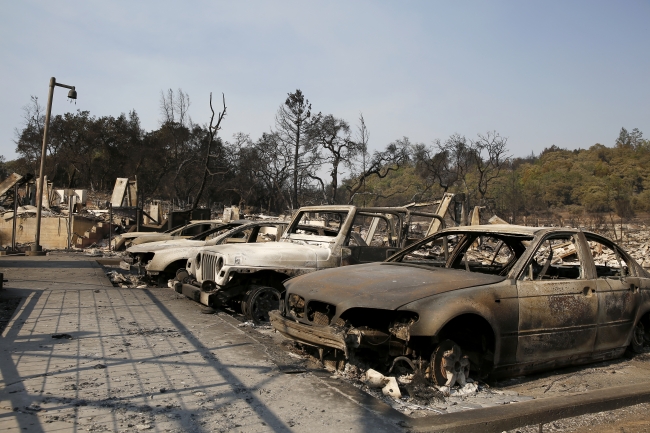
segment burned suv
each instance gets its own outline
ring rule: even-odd
[[[204,248],[194,257],[188,260],[186,272],[179,273],[174,287],[177,291],[210,307],[225,306],[239,310],[249,318],[258,321],[268,320],[268,310],[277,309],[284,288],[282,282],[291,277],[324,269],[354,264],[381,261],[394,254],[420,233],[421,237],[430,230],[433,220],[439,225],[441,218],[432,213],[412,211],[406,208],[358,208],[354,206],[312,206],[299,209],[278,242],[262,244],[248,244],[220,245]]]

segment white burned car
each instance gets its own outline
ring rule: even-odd
[[[154,242],[133,246],[127,249],[128,256],[124,260],[132,265],[142,267],[149,278],[166,286],[168,280],[174,278],[178,269],[184,269],[189,258],[195,256],[202,247],[226,244],[235,244],[265,242],[275,242],[283,231],[288,222],[274,221],[259,221],[235,220],[228,223],[222,223],[207,231],[188,239],[180,239]]]
[[[123,250],[129,247],[146,243],[170,240],[187,239],[223,224],[221,220],[194,220],[187,224],[162,232],[127,232],[116,236],[111,243],[115,251]]]
[[[428,230],[434,220],[440,222],[441,218],[432,213],[412,211],[406,208],[362,208],[332,205],[300,208],[277,243],[234,245],[225,244],[202,248],[187,264],[187,274],[180,275],[174,286],[178,292],[211,307],[224,306],[239,310],[249,318],[258,321],[268,321],[268,311],[278,308],[283,288],[282,282],[289,277],[340,266],[381,261],[392,255],[408,243],[416,235],[411,229],[417,219]]]

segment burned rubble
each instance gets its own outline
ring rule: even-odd
[[[116,270],[113,270],[106,273],[111,282],[115,285],[122,288],[145,288],[150,287],[147,282],[143,280],[143,277],[139,275],[126,274],[121,273]]]
[[[464,387],[457,384],[450,388],[433,384],[423,373],[415,372],[405,364],[397,364],[390,373],[383,374],[373,368],[381,368],[374,360],[353,355],[344,363],[326,355],[322,362],[318,351],[311,346],[295,342],[289,342],[276,334],[267,327],[245,322],[244,326],[250,326],[257,332],[272,338],[295,358],[305,360],[311,369],[324,369],[331,374],[330,378],[346,382],[363,392],[384,402],[396,410],[410,417],[416,418],[464,411],[482,407],[491,407],[534,399],[531,393],[498,389],[481,380],[468,379]]]
[[[529,334],[538,319],[548,327],[565,325],[550,322],[551,313],[578,311],[583,314],[565,314],[568,318],[584,321],[588,310],[598,304],[599,287],[620,285],[628,297],[638,294],[635,306],[647,304],[650,233],[642,226],[626,225],[625,250],[602,237],[580,229],[523,227],[503,224],[456,227],[423,245],[420,240],[444,229],[444,221],[404,208],[358,208],[358,218],[348,222],[340,209],[332,214],[324,206],[308,209],[309,215],[298,213],[296,225],[292,218],[259,217],[256,225],[238,216],[233,208],[207,221],[219,221],[214,240],[228,231],[230,241],[210,245],[207,237],[191,253],[177,256],[174,272],[158,275],[150,265],[152,257],[135,259],[130,252],[114,251],[116,233],[129,231],[126,217],[91,204],[73,214],[110,225],[112,230],[75,251],[98,258],[112,284],[121,289],[168,287],[204,305],[206,315],[221,309],[242,320],[238,327],[268,336],[297,359],[308,361],[312,368],[328,370],[334,380],[344,381],[382,401],[403,414],[416,418],[525,401],[541,397],[533,388],[511,386],[503,377],[535,374],[545,368],[560,368],[580,357],[576,364],[621,357],[625,350],[644,351],[650,328],[632,328],[632,349],[625,346],[623,332],[607,344],[592,336],[603,348],[594,358],[569,348],[540,368],[535,358],[543,345],[519,339],[519,348],[492,329],[507,329],[514,336],[527,324]],[[545,284],[554,285],[548,303],[527,304],[519,300],[519,323],[507,308],[520,293],[536,291]],[[148,212],[149,225],[159,227],[170,216],[160,209]],[[43,217],[64,219],[69,215],[64,202],[43,213]],[[580,280],[580,293],[567,292],[580,274],[596,281],[587,291]],[[274,225],[275,232],[252,231],[238,237],[236,224],[246,229]],[[540,319],[521,314],[556,305],[556,309]],[[31,205],[23,205],[16,214],[19,219],[33,218]],[[311,246],[313,255],[287,253],[299,247]],[[283,264],[263,260],[259,251],[273,257],[282,256]],[[620,300],[604,294],[603,305],[620,305]],[[169,240],[171,248],[181,248],[180,240]],[[151,427],[150,421],[142,417],[140,425]],[[149,248],[143,240],[139,254]],[[126,186],[123,200],[131,200]],[[7,212],[4,219],[14,219],[13,212]],[[107,366],[101,362],[92,368],[102,369]],[[587,328],[592,324],[580,322],[577,326]],[[287,243],[287,252],[276,245]],[[564,355],[569,361],[556,362]],[[463,291],[474,291],[462,298]]]

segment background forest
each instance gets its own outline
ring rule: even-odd
[[[312,111],[312,106],[300,89],[290,94],[275,114],[275,127],[256,139],[242,132],[228,139],[218,136],[220,118],[227,123],[227,100],[216,97],[211,123],[197,124],[188,116],[189,96],[180,90],[161,93],[160,127],[152,131],[143,131],[136,111],[116,116],[94,117],[87,110],[55,116],[51,118],[45,175],[58,187],[75,187],[98,191],[111,191],[117,177],[137,177],[139,190],[145,201],[153,199],[169,200],[181,207],[239,205],[258,212],[277,213],[309,204],[353,203],[367,205],[401,205],[412,202],[425,202],[439,197],[447,191],[456,193],[467,209],[479,205],[509,221],[521,223],[524,218],[610,218],[628,219],[639,213],[650,212],[650,140],[644,140],[641,131],[622,128],[613,143],[594,145],[587,149],[568,150],[551,146],[538,155],[512,158],[507,138],[496,132],[467,136],[458,134],[429,144],[413,143],[404,136],[372,152],[367,151],[370,137],[362,115],[351,122],[333,115]],[[33,97],[24,110],[24,124],[16,130],[16,151],[20,157],[12,161],[0,160],[3,178],[13,171],[22,174],[38,172],[45,111],[37,98]]]

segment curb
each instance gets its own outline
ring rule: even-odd
[[[607,388],[564,396],[531,400],[500,406],[476,409],[460,412],[423,418],[406,420],[403,425],[413,432],[438,432],[452,433],[474,431],[479,431],[483,433],[500,432],[525,426],[534,425],[542,425],[560,419],[569,418],[587,414],[613,410],[642,403],[650,402],[650,383],[640,384]]]

